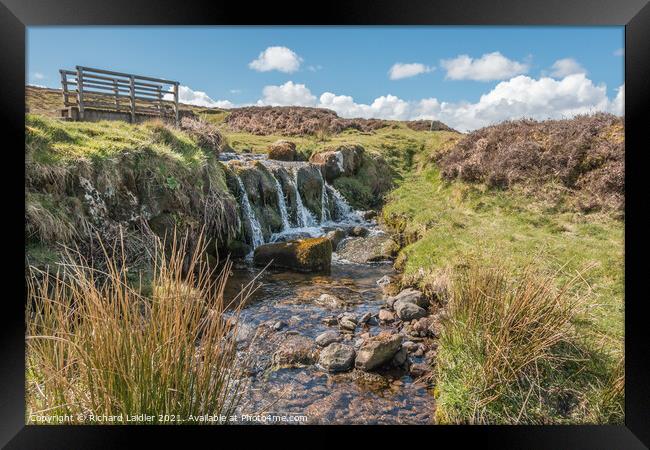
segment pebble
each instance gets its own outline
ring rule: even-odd
[[[276,331],[278,331],[288,325],[285,322],[281,321],[277,321],[272,325],[272,329]]]

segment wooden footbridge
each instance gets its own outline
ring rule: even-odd
[[[64,107],[61,117],[71,120],[124,120],[134,123],[156,117],[174,121],[178,126],[179,118],[179,82],[175,81],[79,66],[74,70],[60,70]]]

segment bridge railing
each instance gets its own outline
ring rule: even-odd
[[[130,113],[131,121],[135,123],[137,114],[165,117],[173,117],[177,125],[179,120],[179,82],[175,81],[98,69],[80,66],[76,66],[76,70],[60,70],[64,107],[77,107],[80,121],[84,119],[85,108]]]

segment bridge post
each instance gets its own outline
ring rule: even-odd
[[[81,67],[77,65],[77,92],[78,104],[79,120],[84,120],[84,109],[83,86],[83,71]]]

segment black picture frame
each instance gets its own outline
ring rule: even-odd
[[[5,262],[24,253],[23,231],[24,201],[23,158],[20,148],[24,146],[24,120],[26,27],[40,25],[412,25],[625,25],[625,135],[626,139],[625,278],[625,426],[464,426],[376,427],[363,434],[363,446],[384,440],[388,431],[431,440],[418,444],[412,438],[397,445],[443,445],[444,440],[460,446],[469,442],[501,448],[647,448],[650,444],[650,388],[648,366],[650,358],[644,308],[647,298],[643,288],[646,266],[642,263],[647,240],[643,222],[643,158],[646,149],[650,82],[650,4],[645,0],[520,0],[370,1],[352,0],[320,3],[276,2],[259,3],[176,0],[122,0],[102,1],[76,0],[0,0],[0,94],[4,172],[2,177],[4,221],[16,227],[8,227],[1,248],[6,253]],[[189,442],[187,433],[209,434],[207,443],[222,443],[225,436],[237,432],[240,445],[253,437],[286,432],[287,428],[269,427],[246,428],[234,427],[179,427],[25,426],[24,303],[23,265],[14,263],[5,264],[2,307],[0,383],[0,444],[10,448],[104,448],[127,447],[136,442],[134,434],[147,439],[148,447],[154,446],[153,440]],[[291,432],[311,433],[294,442],[309,446],[315,439],[313,427],[291,427]],[[350,431],[349,427],[320,427],[319,431],[344,430]],[[278,434],[281,444],[294,440]]]

